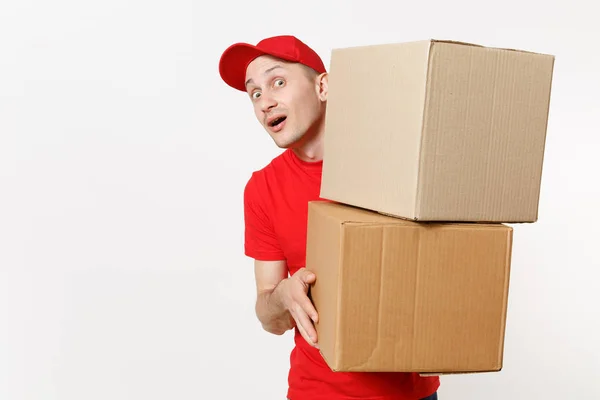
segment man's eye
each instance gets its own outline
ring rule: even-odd
[[[252,98],[254,99],[258,99],[256,98],[260,97],[260,92],[255,92],[253,93],[252,94]]]
[[[275,81],[275,85],[278,86],[283,86],[284,82],[285,83],[283,79],[279,79]]]

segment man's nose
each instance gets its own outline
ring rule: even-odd
[[[261,108],[263,112],[268,112],[273,108],[277,107],[277,103],[274,97],[273,97],[268,94],[263,93],[261,97]]]

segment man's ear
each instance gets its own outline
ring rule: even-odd
[[[316,81],[316,87],[319,98],[323,103],[327,100],[328,90],[328,73],[326,72],[317,76]]]

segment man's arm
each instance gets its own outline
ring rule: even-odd
[[[313,323],[317,321],[317,313],[307,294],[310,284],[314,282],[316,277],[313,273],[303,268],[287,279],[287,266],[285,261],[257,261],[255,263],[255,273],[257,293],[256,314],[264,329],[271,333],[279,335],[297,326],[304,339],[311,345],[316,346],[317,338]]]
[[[273,295],[274,290],[283,280],[287,278],[287,267],[285,261],[257,261],[254,262],[255,268],[255,274],[257,295],[256,310],[256,314],[264,329],[269,332],[274,334],[279,335],[294,327],[294,321],[290,314],[283,306],[280,299]]]

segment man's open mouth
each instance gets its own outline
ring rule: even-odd
[[[269,124],[270,127],[274,127],[278,125],[283,122],[286,118],[285,116],[281,116],[281,117],[276,118],[272,121]]]

